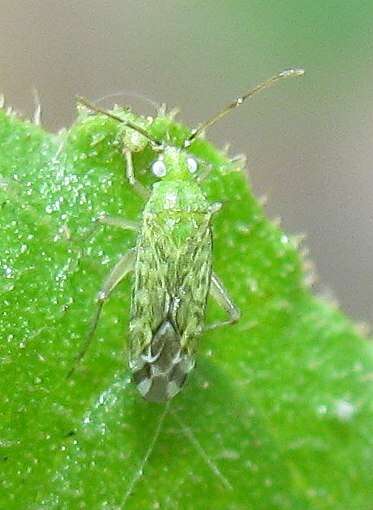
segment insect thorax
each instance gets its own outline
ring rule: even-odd
[[[194,181],[186,181],[182,180],[172,181],[162,180],[154,184],[151,196],[145,208],[144,213],[180,212],[198,212],[208,214],[209,210],[209,204],[199,185]]]

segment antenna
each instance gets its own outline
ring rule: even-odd
[[[274,85],[278,81],[284,78],[304,76],[304,69],[300,68],[290,68],[292,69],[285,70],[275,75],[246,92],[246,93],[229,104],[222,110],[195,129],[194,129],[184,145],[188,147],[201,132],[215,124],[219,120],[226,115],[232,110],[243,104],[245,100],[253,96],[259,92]]]
[[[121,117],[109,111],[102,109],[91,103],[87,99],[83,97],[78,96],[77,101],[85,106],[89,109],[93,111],[107,116],[108,117],[125,124],[125,125],[141,134],[146,138],[153,144],[157,146],[157,148],[163,148],[163,144],[158,140],[151,135],[142,127],[135,124],[131,121],[122,119]]]

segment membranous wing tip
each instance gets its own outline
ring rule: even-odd
[[[171,320],[167,319],[162,322],[153,336],[151,344],[146,352],[141,353],[138,359],[134,360],[131,364],[133,371],[133,379],[140,393],[146,400],[156,402],[165,402],[177,394],[181,389],[186,379],[187,375],[192,369],[194,365],[194,360],[189,357],[182,349],[180,335]]]

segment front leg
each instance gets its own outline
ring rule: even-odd
[[[149,190],[141,183],[135,178],[132,156],[132,152],[127,149],[123,149],[123,153],[125,158],[126,168],[126,177],[131,186],[132,186],[139,196],[147,200],[149,198],[150,194]]]

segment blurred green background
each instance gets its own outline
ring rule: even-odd
[[[127,91],[115,101],[131,104],[141,113],[152,113],[153,108],[146,102],[127,93],[135,92],[155,101],[180,107],[182,119],[193,125],[206,118],[235,96],[276,72],[291,66],[304,66],[307,74],[303,80],[291,80],[261,95],[212,129],[208,136],[220,146],[231,141],[232,153],[247,153],[250,176],[257,194],[267,194],[269,216],[281,216],[285,229],[292,233],[307,233],[306,243],[319,275],[318,291],[336,297],[343,309],[358,320],[373,321],[373,267],[373,172],[371,167],[373,128],[373,2],[347,1],[170,1],[117,0],[113,1],[2,1],[0,28],[0,88],[10,105],[30,115],[33,109],[32,88],[38,89],[44,112],[44,126],[55,131],[74,121],[75,95],[80,94],[95,100],[103,95]],[[114,102],[112,98],[102,103],[108,107]]]

